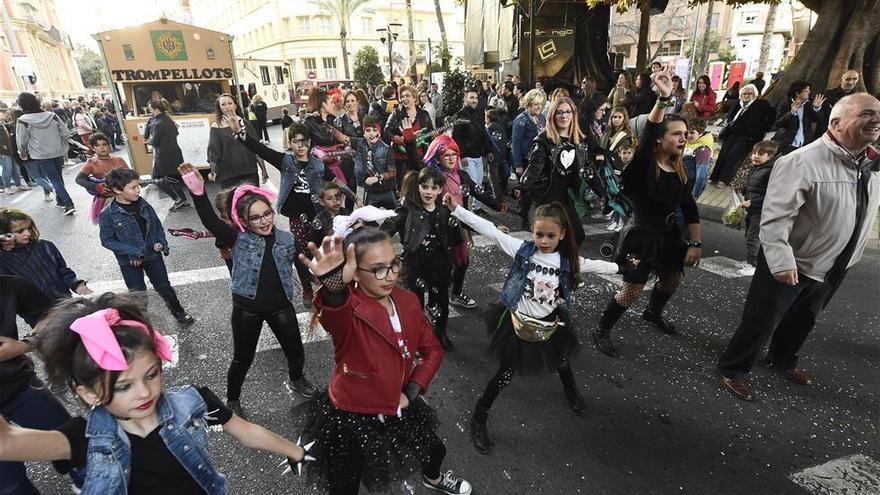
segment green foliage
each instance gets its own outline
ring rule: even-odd
[[[74,56],[78,66],[83,84],[86,88],[101,86],[105,79],[105,70],[104,63],[100,55],[93,50],[83,45],[76,45]]]
[[[381,69],[379,65],[379,58],[378,53],[374,47],[370,46],[365,46],[358,51],[355,56],[354,67],[354,74],[353,78],[358,86],[366,88],[368,84],[380,85],[385,80]]]
[[[443,99],[443,108],[445,113],[450,115],[458,110],[462,105],[464,93],[464,87],[466,82],[469,78],[469,74],[457,68],[453,70],[445,73],[443,83],[442,93]]]

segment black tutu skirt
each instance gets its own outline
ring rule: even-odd
[[[420,397],[411,402],[402,412],[402,417],[384,417],[384,423],[375,415],[367,415],[342,411],[333,405],[328,395],[325,393],[315,399],[308,414],[303,434],[303,443],[316,442],[308,453],[315,457],[316,461],[305,466],[308,483],[324,490],[329,489],[329,480],[343,481],[342,477],[359,478],[370,492],[388,489],[389,484],[405,479],[413,473],[421,470],[423,463],[430,459],[430,447],[440,441],[436,434],[438,423],[435,411]]]
[[[674,225],[660,229],[637,225],[631,225],[622,233],[615,260],[617,264],[625,264],[628,258],[632,258],[640,260],[638,267],[630,273],[625,274],[623,278],[625,282],[641,284],[646,283],[652,273],[658,274],[665,273],[683,273],[684,259],[687,247],[681,236],[678,226]]]
[[[565,311],[557,310],[560,317],[560,324],[548,340],[541,342],[529,342],[521,339],[515,333],[510,313],[505,306],[497,304],[489,312],[487,326],[491,336],[491,341],[488,349],[488,353],[506,367],[514,368],[520,375],[534,375],[548,372],[556,373],[562,357],[573,358],[580,350],[580,343],[575,333],[571,319],[567,316]]]

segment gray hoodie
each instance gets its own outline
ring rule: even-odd
[[[17,120],[16,137],[19,153],[26,154],[28,159],[48,159],[66,155],[68,148],[68,142],[69,132],[66,126],[57,115],[51,112],[44,112],[25,114]]]

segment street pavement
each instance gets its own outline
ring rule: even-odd
[[[814,386],[795,386],[759,364],[754,371],[757,402],[740,402],[721,388],[714,364],[738,323],[750,279],[735,273],[745,255],[743,233],[707,220],[703,223],[703,261],[699,268],[687,269],[684,283],[670,303],[667,316],[679,326],[679,335],[667,337],[640,319],[647,297],[643,297],[620,321],[614,332],[623,358],[608,358],[593,348],[589,335],[606,303],[621,282],[618,276],[586,276],[586,286],[573,294],[573,317],[584,348],[572,361],[589,412],[584,418],[570,411],[557,376],[516,377],[497,400],[490,416],[489,431],[496,444],[490,455],[477,454],[469,441],[468,422],[475,400],[496,368],[484,354],[488,341],[483,318],[486,308],[497,302],[510,260],[487,240],[478,238],[464,290],[479,303],[475,310],[454,308],[449,326],[457,350],[448,354],[426,397],[442,421],[438,431],[448,447],[444,467],[471,481],[477,494],[805,494],[880,493],[880,433],[877,422],[880,405],[877,364],[880,353],[880,253],[870,250],[851,272],[803,349],[801,364],[814,376]],[[198,321],[184,330],[174,322],[155,293],[149,292],[154,325],[174,337],[177,362],[165,373],[168,385],[194,383],[210,387],[222,398],[231,351],[229,278],[211,239],[193,241],[169,236],[171,254],[165,260],[182,303]],[[86,218],[90,196],[72,181],[79,166],[69,166],[63,175],[79,212],[67,218],[36,190],[3,197],[0,203],[24,209],[34,216],[43,237],[56,243],[70,266],[96,290],[125,290],[114,256],[100,245],[97,228]],[[260,350],[245,384],[242,402],[249,419],[295,441],[310,403],[288,392],[284,357],[268,330],[263,332]],[[280,478],[279,456],[248,450],[221,433],[211,433],[215,466],[229,478],[233,494],[315,493],[296,478]],[[326,385],[332,368],[332,346],[321,331],[306,336],[306,371],[315,384]],[[156,208],[166,228],[202,228],[192,208],[168,213],[171,200],[151,187],[143,194]],[[31,463],[28,470],[43,493],[69,493],[69,483],[53,471],[48,463]],[[598,259],[600,244],[611,237],[602,224],[590,224],[581,255]],[[395,486],[390,494],[428,493],[416,476]],[[516,230],[518,219],[505,212],[488,216]],[[303,331],[309,315],[297,296],[295,301]],[[281,129],[270,127],[276,149]],[[83,409],[70,401],[71,412],[82,415]],[[278,172],[270,171],[271,183],[278,184]],[[20,322],[21,334],[30,331]]]

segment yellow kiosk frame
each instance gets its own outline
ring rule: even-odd
[[[152,168],[153,151],[143,138],[144,128],[151,115],[145,105],[150,99],[161,95],[176,108],[170,114],[179,127],[178,141],[185,160],[200,168],[208,168],[206,155],[210,124],[215,121],[214,104],[216,96],[238,86],[231,35],[163,19],[133,27],[106,31],[93,35],[98,43],[105,62],[111,93],[118,112],[120,124],[128,140],[127,150],[132,167],[141,175],[150,175]]]

